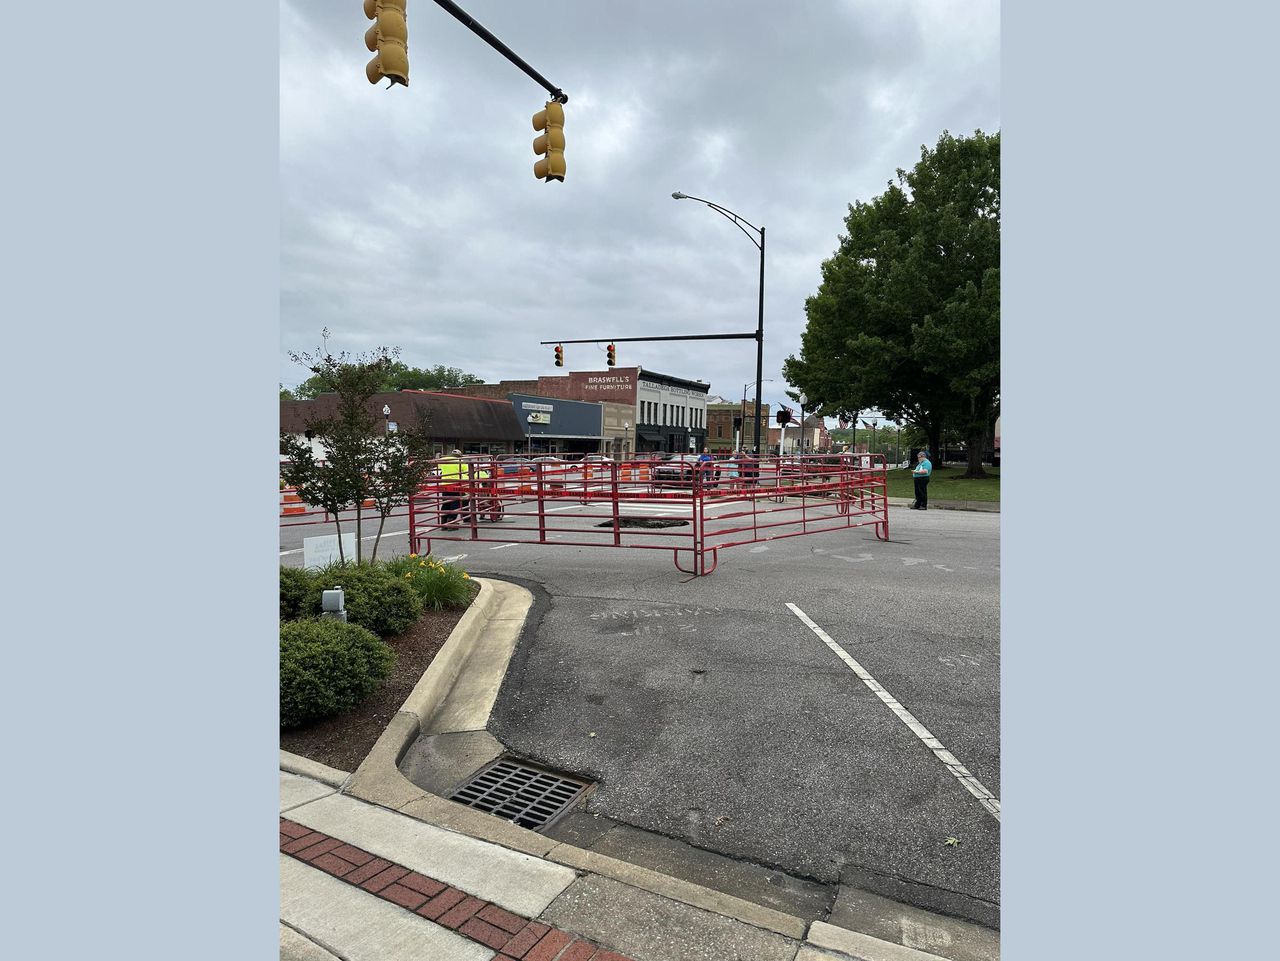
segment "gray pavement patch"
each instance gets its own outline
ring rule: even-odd
[[[776,870],[752,864],[692,846],[686,842],[620,824],[588,846],[594,851],[764,906],[806,920],[825,918],[832,903],[834,891],[832,886],[792,877]]]
[[[286,855],[280,855],[281,896],[280,920],[345,961],[420,961],[424,958],[447,958],[451,961],[489,961],[494,952],[446,929]]]
[[[416,785],[436,795],[448,797],[475,772],[502,755],[505,748],[486,730],[452,732],[420,737],[411,744],[399,764],[400,771]]]
[[[986,927],[932,913],[842,884],[826,923],[912,948],[933,952],[955,961],[998,961],[1000,953],[1000,935]]]
[[[551,860],[625,884],[682,904],[790,937],[801,937],[805,927],[805,920],[715,890],[595,852],[561,843],[546,856]]]
[[[848,927],[857,927],[857,922],[844,911],[850,893],[879,895],[895,903],[920,907],[929,912],[974,922],[993,931],[1000,929],[1000,906],[997,901],[973,897],[965,893],[920,883],[901,877],[891,876],[854,864],[847,864],[841,870],[840,887],[833,913],[832,923],[838,923],[837,918],[849,921]]]
[[[821,922],[816,922],[811,926],[807,943],[838,952],[858,961],[949,961],[945,957],[885,941],[860,933],[846,930]]]
[[[672,901],[605,877],[587,876],[569,887],[538,919],[610,946],[613,950],[649,961],[721,961],[724,957],[749,958],[753,961],[793,961],[797,947],[797,940],[712,913]]]

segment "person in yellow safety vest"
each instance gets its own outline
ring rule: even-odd
[[[447,530],[457,530],[459,516],[466,504],[465,489],[465,482],[469,474],[469,465],[461,459],[461,451],[455,448],[450,454],[437,459],[437,468],[440,478],[443,483],[442,492],[441,526]]]
[[[463,459],[460,449],[453,449],[450,455],[438,459],[437,468],[441,480],[445,482],[441,516],[443,529],[457,529],[457,521],[460,515],[468,513],[471,509],[471,500],[467,495],[470,489],[472,480],[486,480],[489,476],[488,472],[473,466]]]

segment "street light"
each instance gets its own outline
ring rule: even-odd
[[[744,439],[745,437],[745,415],[746,393],[747,388],[757,381],[751,381],[743,385],[743,397],[740,410],[742,424],[741,428]],[[760,409],[757,405],[757,421],[759,420],[760,414]],[[767,379],[761,382],[774,382],[774,379]],[[735,448],[740,448],[741,444],[735,443]]]
[[[695,197],[677,191],[672,193],[673,200],[692,199],[708,206],[732,221],[760,250],[760,269],[758,315],[758,324],[756,333],[757,347],[757,367],[755,407],[754,452],[758,457],[760,453],[761,397],[764,328],[763,323],[763,305],[765,250],[765,227],[757,227],[726,208],[707,200]],[[758,237],[749,232],[748,228],[756,233]]]
[[[622,453],[623,458],[625,459],[629,451],[629,432],[632,424],[628,421],[624,421],[624,445]]]
[[[802,391],[798,396],[800,407],[799,446],[799,453],[803,455],[805,452],[805,409],[807,402],[807,395]]]

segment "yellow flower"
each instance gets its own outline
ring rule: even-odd
[[[465,572],[463,572],[462,577],[465,579],[469,579],[469,575]]]
[[[413,575],[410,571],[403,576],[407,579],[411,579]]]
[[[419,556],[415,553],[411,553],[408,555],[410,559],[415,559]]]

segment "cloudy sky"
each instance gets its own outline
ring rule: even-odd
[[[534,179],[531,116],[545,104],[545,91],[430,0],[408,0],[410,87],[368,84],[362,0],[283,0],[281,8],[281,382],[290,387],[305,377],[286,351],[315,347],[328,326],[334,351],[398,345],[407,364],[457,366],[490,380],[555,373],[552,350],[539,340],[601,337],[601,343],[566,347],[566,369],[602,369],[607,337],[753,331],[757,314],[758,252],[736,227],[702,204],[670,199],[675,190],[712,200],[767,228],[764,369],[766,402],[782,400],[781,361],[799,350],[805,299],[818,288],[821,262],[835,250],[849,202],[874,196],[946,128],[957,134],[1000,128],[998,0],[831,0],[609,3],[590,0],[545,0],[538,4],[464,0],[461,6],[566,94],[566,181],[548,184]],[[713,393],[736,398],[756,375],[754,342],[619,345],[618,362],[709,382]]]

